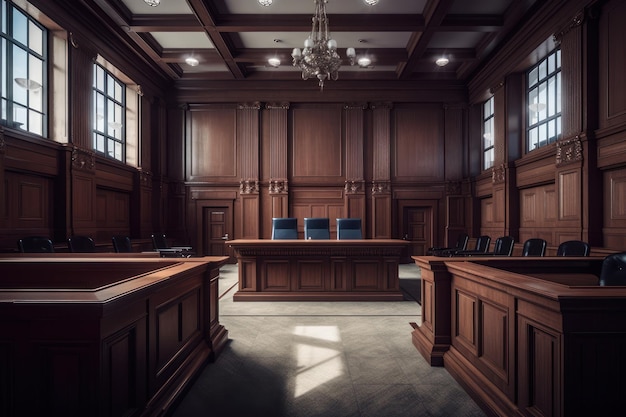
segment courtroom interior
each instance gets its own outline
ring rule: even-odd
[[[623,275],[626,237],[626,2],[617,0],[0,0],[0,415],[13,416],[44,412],[96,416],[174,414],[203,371],[216,363],[234,335],[220,320],[221,303],[271,305],[270,316],[291,303],[325,306],[327,302],[364,307],[365,316],[408,300],[401,271],[414,268],[420,297],[411,300],[417,318],[404,319],[407,346],[429,366],[444,369],[468,395],[467,403],[486,415],[610,415],[626,405],[626,281]],[[232,287],[219,287],[222,268],[238,276]],[[444,415],[449,409],[424,406],[417,415]]]

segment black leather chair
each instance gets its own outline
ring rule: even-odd
[[[451,256],[470,256],[475,255],[473,256],[484,254],[489,250],[491,240],[490,236],[484,235],[478,237],[476,241],[475,248],[471,250],[456,251],[451,254]]]
[[[626,286],[626,252],[622,252],[609,255],[603,260],[599,283],[600,286]]]
[[[455,246],[451,247],[430,247],[427,251],[427,255],[442,256],[449,256],[451,251],[453,253],[459,251],[467,250],[467,245],[469,240],[469,236],[465,233],[458,234],[457,240]]]
[[[330,239],[330,235],[329,218],[304,218],[304,235],[305,239]]]
[[[297,222],[297,218],[272,218],[272,239],[298,239]]]
[[[337,240],[350,239],[362,239],[362,223],[360,218],[336,218],[337,226]]]
[[[82,236],[79,235],[68,238],[67,242],[69,251],[73,253],[91,253],[95,252],[95,244],[92,238],[86,236]]]
[[[557,252],[557,256],[589,256],[590,252],[590,248],[589,244],[583,241],[575,240],[572,240],[561,243],[558,247]]]
[[[166,234],[152,234],[151,236],[153,244],[155,250],[159,252],[161,257],[189,257],[194,255],[192,246],[170,246],[167,241]]]
[[[545,255],[547,244],[546,240],[539,238],[530,238],[525,241],[522,250],[522,256],[537,256],[541,257]]]
[[[128,253],[133,252],[130,238],[127,236],[113,236],[112,239],[113,248],[116,253]]]
[[[511,256],[512,254],[515,242],[514,238],[510,236],[501,236],[503,237],[498,237],[494,243],[494,247],[493,252],[486,252],[485,255],[504,256]]]
[[[18,240],[17,242],[19,251],[23,253],[55,253],[54,247],[52,242],[49,238],[45,237],[37,236],[30,236]]]

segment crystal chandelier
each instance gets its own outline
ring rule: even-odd
[[[318,79],[320,89],[323,89],[325,79],[338,80],[338,71],[341,65],[341,58],[337,52],[337,42],[329,37],[328,20],[326,13],[326,4],[328,0],[314,0],[315,4],[315,13],[312,19],[312,29],[310,35],[304,42],[304,49],[294,48],[292,52],[293,65],[301,68],[302,72],[302,78],[306,80],[314,77]],[[347,54],[351,64],[354,64],[355,53],[354,48],[348,48]]]

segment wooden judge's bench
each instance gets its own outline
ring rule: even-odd
[[[244,240],[227,241],[233,249],[238,262],[239,278],[239,286],[233,301],[402,301],[404,297],[399,286],[398,270],[401,257],[410,242],[395,239],[319,240]]]
[[[432,365],[443,365],[461,384],[489,415],[498,416],[601,416],[623,415],[626,407],[626,287],[600,287],[598,283],[603,257],[545,257],[539,258],[501,257],[448,258],[425,256],[412,258],[421,269],[422,321],[412,332],[413,344]]]
[[[51,255],[47,257],[7,257],[0,260],[0,416],[90,416],[163,415],[202,366],[220,353],[228,338],[228,332],[218,321],[218,283],[219,267],[227,261],[228,257],[176,258],[136,258],[93,255],[72,257]]]

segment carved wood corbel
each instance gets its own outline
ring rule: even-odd
[[[288,180],[286,179],[270,179],[269,184],[269,193],[272,194],[287,194],[288,192]]]
[[[71,157],[72,167],[74,169],[91,171],[95,171],[95,152],[77,147],[73,145]]]
[[[258,194],[259,194],[260,189],[259,184],[259,180],[257,179],[241,179],[240,182],[240,189],[239,193],[243,195]]]
[[[553,39],[556,45],[559,46],[564,36],[576,27],[580,26],[584,22],[585,16],[584,11],[579,11],[570,21],[563,29],[553,35]]]
[[[580,134],[572,138],[560,140],[556,142],[556,166],[558,167],[572,163],[579,162],[583,161],[582,144]]]

